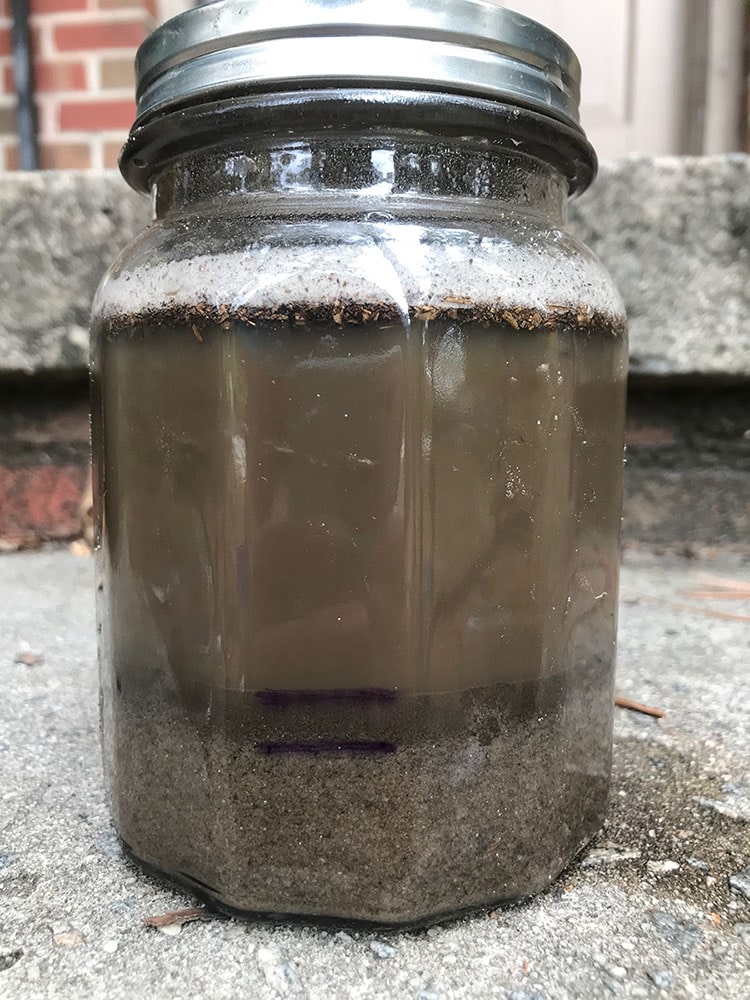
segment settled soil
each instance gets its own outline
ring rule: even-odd
[[[169,676],[122,669],[108,736],[114,753],[114,812],[118,830],[134,856],[184,882],[213,903],[239,910],[385,923],[417,923],[464,908],[511,900],[544,889],[599,828],[605,810],[609,780],[611,691],[608,664],[592,663],[574,673],[534,683],[501,685],[451,695],[399,698],[392,692],[287,692],[286,696],[225,692],[194,685],[177,688]]]

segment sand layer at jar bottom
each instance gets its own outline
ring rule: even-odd
[[[178,683],[166,674],[121,668],[105,700],[105,738],[117,829],[136,858],[189,884],[217,904],[248,912],[408,924],[541,891],[554,879],[603,822],[609,783],[612,693],[610,663],[596,661],[535,682],[503,684],[451,694],[401,697],[389,690],[243,693]]]

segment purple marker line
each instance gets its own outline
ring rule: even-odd
[[[377,688],[356,689],[287,690],[275,690],[269,689],[256,692],[255,696],[264,706],[285,706],[295,704],[310,704],[326,702],[347,701],[374,702],[394,702],[397,698],[397,691],[393,689]]]
[[[383,741],[369,741],[365,740],[357,741],[318,740],[307,742],[257,742],[253,745],[259,752],[269,756],[287,754],[304,754],[313,755],[321,753],[366,754],[391,754],[396,752],[398,746],[394,743]]]

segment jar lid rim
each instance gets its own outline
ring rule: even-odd
[[[174,107],[198,103],[229,93],[318,87],[363,86],[429,89],[519,104],[578,128],[581,72],[580,64],[570,45],[546,27],[491,0],[227,0],[214,0],[176,15],[154,31],[141,45],[136,56],[137,124]]]

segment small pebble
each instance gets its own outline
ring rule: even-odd
[[[641,855],[640,850],[629,850],[614,847],[609,849],[595,849],[590,851],[583,859],[581,863],[581,868],[601,867],[639,859]]]
[[[627,969],[620,965],[606,965],[606,970],[612,978],[622,981],[627,977]]]
[[[109,906],[110,910],[115,913],[128,913],[134,908],[136,904],[134,899],[130,898],[125,898],[123,899],[117,899],[112,901]]]
[[[4,854],[0,854],[0,871],[11,866],[16,863],[17,859],[17,855],[14,853],[8,853]]]
[[[82,933],[73,927],[60,930],[53,930],[53,941],[56,946],[66,948],[71,948],[80,946],[85,943],[85,939]]]
[[[222,936],[226,941],[235,941],[247,937],[248,933],[248,928],[246,925],[237,923],[232,923],[224,928]]]
[[[87,557],[92,555],[92,551],[87,542],[83,539],[76,539],[68,545],[68,551],[73,555],[80,558],[83,557]]]
[[[712,888],[716,885],[717,881],[716,877],[712,876],[706,876],[705,883],[708,888]]]
[[[392,958],[395,954],[395,949],[393,946],[381,941],[375,940],[370,942],[370,950],[380,959],[387,959]]]
[[[701,930],[694,924],[676,917],[669,913],[661,911],[655,911],[650,914],[651,922],[663,938],[668,942],[683,956],[689,955],[695,947],[703,938]]]
[[[672,860],[666,860],[664,861],[651,861],[647,862],[647,867],[649,871],[655,874],[668,874],[679,870],[680,864]]]
[[[722,792],[726,794],[734,795],[743,793],[744,789],[742,785],[739,785],[733,782],[727,782],[722,785]]]
[[[543,1000],[539,993],[531,993],[521,990],[512,990],[506,994],[506,1000]]]
[[[686,863],[691,867],[697,870],[706,872],[710,871],[710,865],[706,862],[697,858],[691,857],[688,858]]]
[[[416,1000],[445,1000],[444,995],[432,990],[423,990],[417,995]]]
[[[111,830],[106,830],[99,833],[96,838],[95,844],[97,851],[109,860],[118,860],[122,858],[123,854],[117,835]]]
[[[735,926],[735,931],[738,937],[746,944],[750,945],[750,923],[740,923]]]
[[[44,662],[44,658],[42,654],[29,651],[23,651],[16,654],[14,663],[30,666],[42,665]]]
[[[156,929],[161,933],[167,936],[178,936],[181,934],[183,927],[182,923],[175,922],[167,925],[160,926]]]
[[[103,943],[103,951],[108,954],[114,954],[118,949],[118,942],[114,940],[109,940]]]
[[[658,988],[662,990],[671,990],[674,981],[671,973],[665,970],[648,971],[648,977],[654,984]]]
[[[21,949],[5,952],[0,952],[0,972],[6,971],[11,968],[22,958],[24,953]]]
[[[750,868],[747,868],[729,878],[729,886],[731,890],[750,901]]]
[[[263,946],[257,949],[256,957],[268,985],[282,995],[298,990],[301,984],[293,966],[278,948],[274,947]]]

